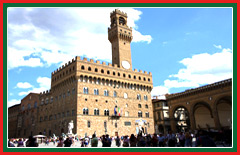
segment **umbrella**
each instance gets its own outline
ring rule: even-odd
[[[36,135],[32,137],[36,138],[45,138],[47,136],[41,135]]]

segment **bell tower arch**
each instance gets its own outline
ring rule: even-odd
[[[122,67],[126,69],[132,69],[131,49],[130,44],[132,40],[132,28],[129,28],[127,24],[127,14],[117,9],[116,9],[110,14],[110,18],[111,24],[109,29],[108,27],[108,38],[112,45],[112,64],[116,64],[120,67]]]

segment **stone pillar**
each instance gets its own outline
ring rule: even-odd
[[[190,120],[190,124],[191,128],[192,131],[196,130],[196,125],[195,121],[194,114],[192,111],[189,116]]]
[[[214,108],[212,112],[214,120],[215,125],[215,129],[220,130],[221,128],[220,119],[219,121],[218,113],[216,108]]]
[[[171,129],[173,132],[174,133],[178,132],[177,131],[176,126],[176,122],[173,116],[171,116],[170,119]]]

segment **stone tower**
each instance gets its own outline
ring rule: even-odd
[[[120,67],[126,69],[132,69],[131,50],[130,44],[132,40],[132,28],[129,28],[127,24],[127,14],[117,9],[110,14],[110,18],[111,22],[110,28],[108,28],[108,38],[112,45],[112,64],[116,64]]]

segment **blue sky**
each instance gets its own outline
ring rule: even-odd
[[[152,96],[179,92],[189,89],[212,83],[232,77],[232,8],[118,8],[128,14],[128,25],[133,28],[133,40],[131,45],[132,57],[132,64],[134,68],[152,72],[154,89],[152,91]],[[111,63],[111,45],[107,37],[107,30],[110,25],[110,13],[116,8],[10,8],[8,11],[8,106],[20,103],[21,99],[30,92],[34,92],[39,93],[50,88],[50,84],[51,72],[72,59],[76,56],[82,56]]]

